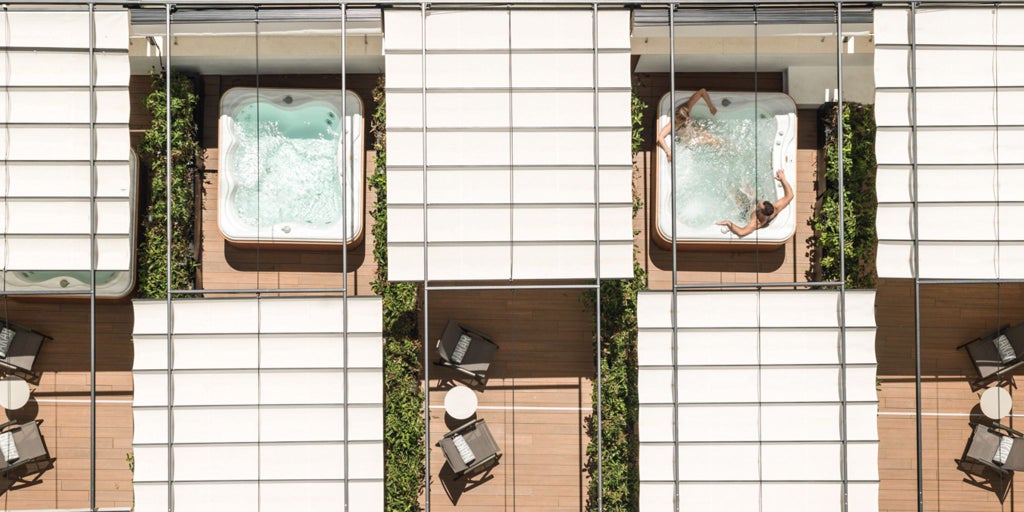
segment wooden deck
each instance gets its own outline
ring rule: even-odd
[[[782,249],[766,251],[692,250],[679,251],[677,258],[678,283],[806,282],[811,265],[808,255],[807,240],[814,234],[808,223],[813,211],[818,162],[816,110],[799,110],[798,115],[797,175],[789,177],[796,180],[796,232]],[[638,171],[634,176],[634,188],[642,193],[643,206],[634,223],[634,229],[640,232],[637,238],[641,257],[649,276],[649,287],[653,290],[666,290],[672,288],[672,252],[657,246],[649,235],[655,215],[653,206],[654,190],[653,159],[657,157],[654,147],[656,107],[663,95],[669,92],[669,74],[639,74],[634,75],[639,82],[638,93],[648,105],[644,115],[645,150],[637,156]],[[713,95],[718,91],[754,91],[754,76],[747,73],[694,73],[676,75],[676,90],[692,90],[704,87]],[[764,92],[781,92],[784,88],[780,73],[759,73],[756,90]]]
[[[970,421],[989,421],[980,413],[979,402],[980,391],[972,391],[969,382],[974,374],[969,358],[956,346],[990,332],[1000,325],[1024,322],[1024,284],[1003,284],[997,285],[921,285],[922,406],[923,500],[927,511],[968,511],[975,512],[1024,510],[1011,491],[1001,504],[996,493],[965,482],[965,474],[957,469],[957,460],[962,457],[971,432]],[[882,280],[878,286],[876,305],[878,328],[876,349],[879,365],[879,431],[880,511],[917,511],[915,399],[915,351],[913,282],[906,280]],[[1010,386],[1014,404],[1012,415],[1003,422],[1020,430],[1024,411],[1024,394]],[[996,486],[1005,487],[1007,482],[997,482]]]
[[[56,460],[54,467],[43,473],[37,485],[9,490],[0,496],[0,505],[5,509],[84,509],[89,507],[90,470],[90,438],[89,305],[87,301],[18,301],[9,298],[4,307],[6,316],[12,321],[32,328],[55,338],[43,345],[35,368],[43,373],[27,405],[15,411],[4,411],[7,420],[31,421],[41,420],[40,429],[49,452]],[[133,502],[132,476],[125,457],[132,449],[133,426],[131,405],[133,385],[131,371],[133,352],[131,337],[133,318],[130,302],[104,302],[97,303],[96,348],[97,427],[96,432],[96,503],[98,507],[131,507]]]
[[[476,390],[480,406],[476,417],[485,419],[503,453],[499,465],[491,471],[489,479],[476,486],[453,480],[440,448],[431,446],[431,511],[583,511],[586,501],[588,480],[584,467],[589,439],[584,424],[591,411],[590,393],[595,370],[593,346],[594,316],[581,305],[578,290],[545,290],[541,291],[439,291],[429,293],[429,338],[435,341],[450,318],[490,334],[499,346],[486,387]],[[432,444],[448,431],[464,423],[447,417],[443,408],[444,394],[456,381],[464,383],[453,370],[431,365],[429,371],[430,432]]]

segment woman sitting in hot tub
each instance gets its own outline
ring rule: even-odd
[[[680,142],[692,145],[707,144],[720,148],[724,144],[721,139],[703,128],[692,123],[691,109],[703,98],[712,115],[716,115],[717,111],[706,90],[702,88],[691,95],[687,102],[679,106],[674,115],[676,130],[675,137],[676,143]],[[656,143],[666,154],[667,160],[671,161],[672,155],[671,150],[666,140],[671,130],[671,124],[666,122],[666,125],[660,128],[657,135]]]
[[[776,180],[780,181],[784,189],[784,196],[773,203],[766,200],[757,204],[753,199],[752,192],[748,186],[737,191],[737,202],[742,202],[749,209],[753,210],[750,214],[750,219],[747,225],[740,227],[731,221],[725,220],[716,222],[717,225],[724,226],[738,236],[742,237],[751,234],[756,230],[768,226],[773,219],[785,208],[790,204],[794,197],[794,193],[784,174],[783,169],[777,169],[775,176]]]

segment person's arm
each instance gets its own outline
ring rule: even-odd
[[[750,220],[747,225],[740,227],[731,221],[727,220],[718,222],[715,224],[725,226],[731,231],[739,237],[744,237],[754,232],[759,227],[756,217],[756,213],[753,213]]]
[[[702,98],[707,105],[712,115],[717,115],[717,109],[714,105],[705,88],[702,88],[692,94],[686,105],[687,110],[691,110]]]
[[[665,141],[669,134],[671,130],[671,121],[667,123],[658,131],[656,139],[656,145],[661,148],[665,153],[668,161],[671,162],[672,155],[671,154],[671,150],[669,146]]]
[[[786,178],[783,169],[778,169],[774,178],[780,181],[784,189],[784,196],[773,204],[775,210],[772,217],[773,218],[779,214],[783,209],[789,205],[794,198],[794,193]]]

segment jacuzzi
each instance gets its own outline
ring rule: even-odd
[[[673,149],[676,174],[676,249],[778,249],[794,234],[796,223],[796,200],[781,211],[769,225],[740,238],[725,227],[714,224],[719,220],[732,220],[739,226],[746,225],[750,217],[739,214],[743,209],[738,205],[752,203],[753,199],[775,201],[784,195],[782,184],[773,178],[776,169],[783,169],[790,185],[796,195],[796,105],[788,95],[781,93],[758,93],[755,106],[755,94],[748,92],[708,92],[718,111],[713,117],[703,100],[692,109],[692,122],[726,142],[718,145],[677,144],[670,133],[666,141]],[[654,194],[652,223],[655,243],[665,249],[672,248],[671,164],[661,148],[656,148],[654,163]],[[668,123],[671,115],[670,95],[666,94],[659,103],[658,128]],[[693,91],[676,91],[675,96],[676,106],[688,100]],[[725,212],[735,212],[731,217]]]
[[[363,107],[358,95],[346,90],[344,111],[347,139],[343,150],[341,136],[342,93],[338,90],[287,89],[235,87],[221,97],[219,129],[220,142],[218,226],[227,240],[236,243],[267,242],[335,244],[361,241],[363,226]],[[342,169],[346,171],[344,198],[342,190]],[[347,212],[347,225],[343,224],[343,203]]]
[[[124,262],[114,264],[124,270],[113,270],[109,267],[98,267],[95,272],[96,296],[100,298],[122,298],[133,290],[135,282],[135,260],[137,212],[136,194],[139,162],[134,150],[130,152],[126,168],[119,164],[97,164],[96,177],[97,213],[101,216],[111,215],[112,217],[95,219],[98,226],[107,225],[111,222],[123,227],[125,232],[116,234],[111,238],[112,232],[103,232],[98,228],[96,247],[99,262]],[[9,269],[2,273],[7,290],[33,291],[83,292],[81,295],[59,295],[63,297],[76,297],[87,296],[92,285],[92,271],[86,269],[58,270],[51,266],[45,270]],[[108,208],[101,204],[116,205],[125,201],[123,208]],[[116,235],[122,235],[126,238],[120,241]],[[32,263],[40,264],[39,258]]]

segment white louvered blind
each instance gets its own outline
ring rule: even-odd
[[[95,253],[98,295],[119,296],[128,292],[133,284],[136,168],[130,148],[128,125],[129,111],[128,10],[96,10],[92,28],[88,10],[25,10],[17,8],[0,12],[0,74],[0,174],[2,258],[6,290],[89,290],[89,270]],[[95,212],[91,211],[90,196],[96,196]],[[90,235],[94,232],[96,236],[94,253]],[[90,66],[90,46],[96,49]],[[91,179],[91,162],[95,162],[95,175]]]
[[[671,292],[643,292],[638,302],[640,509],[646,512],[673,510],[674,487],[678,485],[680,510],[842,511],[842,433],[844,408],[840,388],[842,379],[839,293],[830,291],[680,292],[678,296],[678,335],[673,366]],[[877,426],[874,291],[849,291],[846,295],[846,458],[849,510],[878,510]]]
[[[917,9],[915,37],[911,38],[911,15],[908,9],[887,8],[874,10],[878,184],[878,276],[906,278],[914,277],[914,239],[920,240],[920,278],[1024,278],[1024,224],[1018,220],[1024,212],[1024,94],[1024,35],[1019,28],[1024,19],[1024,9],[1017,7],[981,8]],[[914,232],[913,134],[912,127],[913,90],[916,86],[916,101],[919,233]],[[916,57],[911,59],[911,41],[916,44]]]
[[[587,10],[428,11],[426,15],[426,73],[423,77],[423,22],[419,11],[386,10],[384,44],[387,80],[389,280],[573,279],[595,277],[595,231],[600,231],[600,277],[615,278],[632,276],[631,160],[630,145],[630,23],[628,11],[601,11],[598,15],[598,36],[595,44],[593,13]],[[429,266],[424,277],[424,236],[427,240]],[[424,234],[424,180],[426,184],[426,230]],[[599,181],[600,195],[595,202],[595,180]],[[598,105],[595,113],[595,79]],[[596,74],[594,50],[598,49]]]
[[[381,299],[374,297],[348,298],[347,346],[343,320],[343,298],[218,299],[180,300],[173,302],[171,389],[172,436],[168,437],[167,314],[165,301],[135,301],[134,350],[134,471],[135,511],[167,511],[168,479],[173,482],[174,511],[323,510],[334,506],[369,512],[383,510],[383,393]],[[173,474],[168,477],[168,441],[172,450]]]

